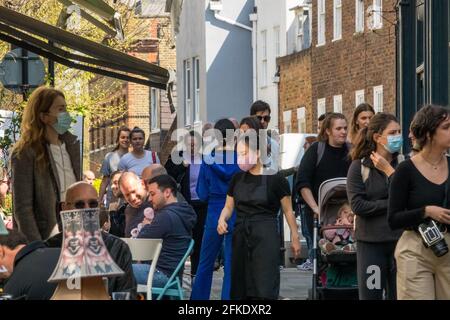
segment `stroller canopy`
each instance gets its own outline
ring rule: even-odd
[[[336,178],[324,181],[320,186],[318,195],[319,215],[319,221],[323,224],[328,224],[332,223],[336,220],[337,210],[343,203],[347,202],[346,183],[347,178],[344,177],[340,178]],[[332,206],[334,210],[330,210]],[[334,204],[333,206],[329,204]]]

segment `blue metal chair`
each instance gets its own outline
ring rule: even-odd
[[[164,287],[163,288],[157,287],[152,287],[152,294],[157,295],[156,300],[161,300],[163,296],[173,297],[177,297],[179,300],[183,300],[184,296],[182,285],[182,275],[180,278],[179,274],[186,261],[193,249],[194,244],[194,240],[192,238],[188,248],[188,249]]]

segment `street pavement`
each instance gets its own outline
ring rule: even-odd
[[[308,296],[308,291],[311,287],[312,281],[312,272],[299,271],[295,268],[285,268],[280,271],[281,276],[280,291],[280,299],[293,300],[306,300]],[[210,300],[220,300],[221,294],[223,274],[223,267],[213,273],[213,281]],[[190,277],[185,275],[183,281],[183,286],[185,290],[185,299],[189,298],[191,290]],[[188,274],[190,267],[188,262],[185,269],[185,274]]]

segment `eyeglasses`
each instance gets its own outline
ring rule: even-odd
[[[267,115],[265,116],[257,116],[257,117],[259,120],[260,121],[264,120],[264,122],[270,122],[271,118],[271,116]]]
[[[98,200],[90,200],[86,201],[81,200],[71,203],[69,202],[67,203],[68,205],[73,204],[76,209],[83,209],[87,206],[86,205],[90,208],[98,208],[99,204]]]

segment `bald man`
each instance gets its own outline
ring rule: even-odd
[[[143,169],[143,173],[142,171],[142,180],[145,182],[157,176],[163,175],[167,174],[167,170],[160,164],[153,164]]]
[[[137,229],[139,224],[143,223],[145,218],[144,213],[145,209],[151,207],[151,204],[148,199],[148,194],[144,183],[134,172],[124,172],[119,181],[119,188],[125,200],[128,204],[125,210],[125,237],[131,237],[133,231]]]
[[[91,185],[93,185],[95,179],[95,175],[93,171],[88,170],[83,173],[83,181]]]
[[[165,167],[164,167],[160,164],[152,164],[144,169],[142,175],[142,179],[146,187],[147,192],[149,192],[149,186],[148,181],[149,181],[154,178],[163,175],[168,175],[168,173]],[[178,193],[177,191],[176,196],[178,202],[187,202],[183,195],[179,192]],[[148,200],[150,203],[152,202],[150,194]]]
[[[133,299],[136,295],[136,281],[133,274],[132,267],[132,257],[128,245],[119,238],[102,231],[102,238],[111,256],[119,267],[126,273],[118,277],[108,278],[108,283],[109,295],[113,292],[130,292]],[[99,204],[97,191],[93,186],[85,182],[77,182],[69,187],[66,192],[66,201],[62,205],[63,210],[68,210],[92,208],[98,208]],[[63,237],[61,232],[53,237],[47,240],[46,244],[50,247],[61,247]]]

